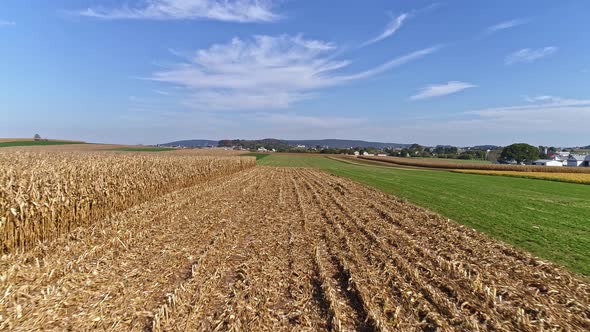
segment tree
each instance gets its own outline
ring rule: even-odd
[[[35,134],[34,136],[34,140],[37,141],[41,140],[41,136],[39,134]]]
[[[501,154],[501,158],[508,160],[514,160],[518,163],[525,161],[531,161],[537,159],[539,156],[539,150],[537,147],[524,143],[517,143],[508,146],[504,148]]]
[[[420,153],[424,151],[424,147],[420,145],[415,143],[416,144],[412,144],[409,149],[415,152],[419,152]]]
[[[496,150],[491,150],[487,152],[487,154],[486,159],[494,163],[497,162],[500,157],[502,151],[498,149],[494,149]]]

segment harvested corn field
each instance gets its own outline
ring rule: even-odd
[[[105,217],[114,212],[121,211],[134,205],[184,187],[190,186],[214,177],[223,176],[255,166],[255,158],[228,157],[224,158],[210,157],[128,154],[79,152],[43,153],[11,152],[0,152],[0,252],[13,252],[30,248],[40,241],[52,240],[58,236],[69,232],[74,228]]]
[[[581,277],[488,238],[472,230],[388,195],[322,172],[298,168],[285,169],[268,167],[249,169],[175,191],[83,227],[75,228],[70,234],[21,254],[4,255],[0,261],[0,329],[36,330],[171,330],[272,331],[281,330],[474,331],[478,330],[515,331],[563,330],[582,331],[590,329],[590,288]]]

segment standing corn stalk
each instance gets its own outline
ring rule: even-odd
[[[250,157],[209,157],[78,152],[72,153],[35,153],[7,152],[0,154],[0,250],[4,252],[14,252],[30,248],[39,242],[51,240],[69,232],[74,228],[83,225],[172,191],[187,187],[212,178],[226,175],[255,166],[255,159]]]

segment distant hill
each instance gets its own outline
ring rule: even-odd
[[[475,150],[495,150],[500,148],[500,146],[492,145],[477,145],[479,146],[474,146],[470,147],[470,149]]]
[[[173,146],[194,147],[217,147],[218,143],[218,141],[214,140],[194,139],[192,140],[184,140],[161,144],[161,146],[171,147]]]
[[[372,147],[380,149],[387,148],[408,148],[411,144],[394,143],[372,142],[360,140],[331,139],[321,139],[319,140],[287,140],[285,141],[291,145],[303,145],[311,147],[319,146],[323,147],[336,148],[355,148],[353,147],[365,148]]]
[[[373,142],[358,140],[332,139],[308,140],[284,140],[267,138],[269,139],[255,140],[222,140],[225,144],[223,145],[242,145],[251,148],[262,146],[270,146],[275,147],[285,145],[293,146],[304,145],[307,147],[314,147],[318,146],[332,148],[348,148],[355,147],[364,148],[373,147],[381,149],[386,148],[402,148],[409,147],[411,144]],[[161,146],[173,146],[196,147],[218,146],[219,141],[211,140],[195,139],[193,140],[184,140],[161,144]]]

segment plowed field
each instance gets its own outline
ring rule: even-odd
[[[238,331],[317,330],[484,331],[590,330],[590,288],[581,277],[498,242],[465,227],[388,195],[319,171],[258,167],[171,193],[130,209],[87,227],[82,227],[47,245],[41,245],[21,255],[5,255],[0,261],[0,329],[33,330],[202,330]]]

